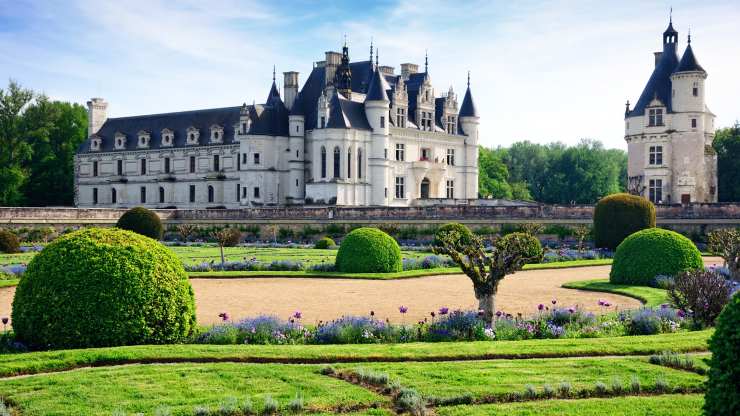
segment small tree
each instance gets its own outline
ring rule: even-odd
[[[724,261],[724,266],[728,268],[733,279],[740,280],[740,232],[736,229],[719,229],[713,231],[708,234],[708,246],[712,254],[722,257]]]
[[[544,227],[542,224],[536,223],[524,223],[520,225],[520,228],[521,232],[535,236],[542,233],[544,231]]]
[[[702,326],[711,326],[729,300],[732,290],[730,281],[715,271],[696,270],[683,273],[676,276],[673,283],[669,285],[668,296],[671,303],[680,310],[690,311],[696,323]]]
[[[583,225],[579,225],[572,228],[573,232],[576,237],[578,241],[578,251],[582,251],[584,247],[584,242],[588,236],[591,232],[590,228]]]
[[[444,254],[449,255],[472,281],[476,298],[479,303],[479,308],[486,323],[492,327],[494,326],[495,299],[500,281],[506,276],[522,269],[525,264],[540,261],[543,255],[542,249],[538,240],[530,234],[522,233],[512,233],[495,241],[490,253],[486,253],[484,245],[481,238],[468,231],[466,235],[456,228],[450,228],[444,232],[438,232],[436,238],[440,245],[433,246],[434,254]],[[468,242],[463,244],[465,238]]]
[[[279,231],[279,227],[275,224],[271,224],[266,226],[266,234],[272,236],[273,240],[274,243],[277,244],[277,238]]]
[[[225,229],[218,230],[211,233],[211,237],[215,239],[218,244],[220,249],[221,263],[222,267],[225,265],[224,247],[229,246],[233,246],[237,244],[239,240],[240,236],[240,231],[234,228],[223,228]]]
[[[181,224],[177,226],[177,230],[178,234],[182,237],[183,241],[184,242],[188,242],[189,238],[197,231],[197,227],[195,225],[191,224]]]

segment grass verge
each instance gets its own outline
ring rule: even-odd
[[[325,345],[185,345],[137,346],[53,351],[0,355],[0,377],[67,370],[87,366],[101,366],[140,363],[215,362],[304,363],[436,361],[539,358],[624,355],[646,355],[669,351],[681,353],[707,350],[707,342],[714,330],[706,330],[646,336],[578,339],[556,339],[513,341],[495,341],[440,343],[380,344]]]
[[[600,279],[583,281],[569,282],[562,285],[563,288],[619,294],[638,299],[647,306],[654,307],[668,302],[667,291],[663,289],[641,286],[636,286],[620,284],[611,284],[608,280]]]

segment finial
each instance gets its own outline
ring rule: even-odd
[[[470,71],[468,71],[467,76],[467,85],[469,89],[470,86]]]
[[[689,26],[688,33],[688,44],[691,44],[691,30]]]
[[[669,23],[672,24],[672,6],[670,7],[669,18]]]
[[[347,35],[345,32],[344,37],[344,45],[342,46],[346,47],[347,45]]]
[[[375,63],[377,67],[379,64],[379,48],[376,49],[375,58]]]
[[[370,51],[370,62],[372,65],[373,59],[373,39],[371,36]]]
[[[273,72],[272,77],[274,83],[276,79],[276,67],[277,66],[273,65]]]
[[[425,48],[425,73],[428,73],[428,52]]]

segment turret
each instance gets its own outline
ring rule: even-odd
[[[102,98],[92,98],[87,102],[88,112],[88,137],[96,134],[107,120],[107,109],[108,103]]]
[[[302,98],[302,96],[299,92],[295,99],[292,107],[289,114],[289,135],[292,137],[303,137],[304,133],[304,120],[305,122],[304,104]]]
[[[460,124],[465,135],[473,138],[477,145],[478,137],[479,115],[473,101],[470,85],[470,76],[468,73],[468,83],[466,92],[460,109],[459,116]]]
[[[676,112],[705,112],[705,105],[704,82],[707,77],[707,73],[699,64],[693,52],[690,33],[688,39],[688,44],[684,53],[671,78],[673,90],[673,110]]]
[[[388,118],[390,101],[388,97],[387,92],[390,88],[380,70],[376,69],[372,76],[365,101],[365,110],[367,119],[375,134],[380,134],[387,135],[389,131],[389,122]]]
[[[294,71],[290,71],[288,72],[284,72],[284,103],[287,109],[291,110],[294,102],[298,93],[299,84],[298,79],[299,73]]]

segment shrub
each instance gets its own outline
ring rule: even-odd
[[[740,380],[740,335],[740,294],[735,294],[731,300],[718,317],[715,331],[709,341],[709,348],[712,353],[709,363],[709,370],[704,409],[706,415],[723,415],[740,414],[740,394],[738,394],[738,380]]]
[[[336,244],[332,238],[328,237],[323,237],[315,243],[314,248],[317,249],[327,249],[331,247],[336,246]]]
[[[55,348],[98,347],[137,344],[161,344],[181,341],[193,331],[195,324],[195,312],[193,291],[179,257],[161,244],[126,230],[88,228],[59,237],[32,259],[17,288],[13,302],[12,321],[18,339],[33,348]]]
[[[152,211],[142,207],[135,207],[125,212],[119,219],[115,227],[125,230],[129,230],[137,233],[157,240],[161,239],[163,232],[163,227],[160,219],[158,215]]]
[[[713,254],[721,256],[733,279],[740,280],[740,230],[736,229],[720,229],[708,233],[708,247]]]
[[[341,244],[336,257],[336,265],[338,270],[342,272],[359,273],[385,273],[402,271],[402,263],[401,252],[397,242],[387,234],[376,228],[363,227],[352,231],[345,237]]]
[[[669,299],[674,306],[684,311],[691,311],[692,318],[699,324],[707,326],[713,325],[715,320],[729,300],[732,292],[731,282],[714,270],[697,270],[680,274],[676,276],[668,292]]]
[[[278,402],[270,395],[268,395],[264,397],[263,411],[264,414],[273,414],[277,413],[279,406]]]
[[[595,207],[593,217],[593,234],[595,246],[612,250],[616,249],[623,240],[628,236],[643,229],[655,227],[655,208],[653,204],[643,197],[621,193],[607,196],[598,201]]]
[[[620,315],[621,319],[626,320],[626,330],[629,335],[652,335],[667,332],[675,332],[681,324],[682,319],[680,313],[673,309],[666,307],[662,307],[654,309],[645,307],[637,310],[622,312]]]
[[[442,247],[442,241],[441,243],[442,236],[449,233],[454,232],[458,233],[458,246],[461,247],[471,244],[472,240],[472,233],[468,227],[462,224],[458,223],[448,223],[438,228],[435,234],[434,239],[432,243],[433,247]]]
[[[656,228],[652,228],[636,232],[629,236],[619,245],[615,254],[610,275],[610,283],[629,284],[649,286],[654,282],[654,278],[659,275],[667,275],[672,276],[690,270],[702,269],[703,265],[701,254],[691,240],[675,232]]]
[[[0,229],[0,252],[7,253],[11,254],[20,252],[20,243],[18,237],[13,233],[9,231],[4,229]]]
[[[540,241],[533,234],[521,232],[514,232],[506,235],[495,242],[496,246],[505,251],[520,253],[523,258],[529,259],[528,263],[538,263],[542,261],[544,254]]]

